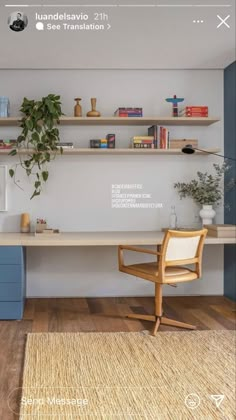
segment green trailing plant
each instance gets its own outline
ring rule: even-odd
[[[25,170],[27,177],[33,177],[34,190],[31,199],[41,194],[44,183],[46,183],[49,177],[48,164],[55,159],[56,155],[63,152],[62,148],[58,147],[59,141],[59,131],[57,127],[60,118],[63,114],[61,108],[60,96],[50,94],[38,101],[30,100],[24,97],[20,110],[24,115],[20,121],[21,133],[17,139],[16,146],[9,154],[13,156],[19,155],[19,162],[14,165],[9,171],[9,175],[20,188],[19,182],[16,178],[16,173],[19,166]]]
[[[179,182],[174,184],[174,188],[177,189],[181,200],[182,198],[191,197],[197,204],[204,205],[219,205],[221,201],[224,196],[224,191],[227,191],[235,187],[236,183],[235,179],[230,179],[224,187],[224,175],[230,170],[231,166],[225,161],[221,166],[218,164],[213,164],[215,174],[208,174],[206,171],[205,173],[198,171],[197,174],[197,179],[193,179],[188,183],[183,183]],[[227,204],[226,207],[230,207]]]

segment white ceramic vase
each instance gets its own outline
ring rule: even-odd
[[[215,217],[216,213],[214,209],[213,210],[212,205],[203,205],[201,210],[200,210],[199,214],[202,220],[202,225],[212,224],[213,222],[213,218]]]

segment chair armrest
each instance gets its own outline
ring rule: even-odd
[[[127,250],[137,252],[145,253],[154,255],[158,255],[161,256],[162,254],[162,253],[155,251],[147,249],[134,247],[132,246],[121,245],[118,247],[119,251],[122,250]]]
[[[124,254],[123,252],[124,250],[137,252],[149,254],[157,256],[163,255],[159,252],[142,248],[139,248],[132,246],[119,245],[118,248],[118,254],[119,268],[121,271],[121,268],[125,266],[124,263]]]

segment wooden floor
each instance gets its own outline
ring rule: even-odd
[[[30,332],[91,332],[139,331],[153,327],[150,323],[124,318],[125,314],[132,312],[135,313],[152,314],[154,309],[152,298],[128,298],[66,299],[31,299],[27,301],[23,321],[0,321],[0,419],[5,420],[17,419],[19,417],[11,412],[8,407],[8,395],[16,388],[21,386],[26,334]],[[199,330],[235,329],[235,304],[224,297],[165,297],[164,302],[164,309],[166,316],[197,325]],[[176,328],[161,326],[159,331],[180,331]]]

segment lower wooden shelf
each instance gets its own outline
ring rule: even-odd
[[[71,149],[64,149],[62,156],[65,155],[184,155],[180,149],[138,149],[126,148],[104,149],[100,148],[96,149],[90,148],[75,148]],[[210,149],[203,149],[203,151],[196,151],[195,154],[197,155],[201,154],[202,155],[208,156],[209,154],[221,152],[219,148],[212,148]],[[27,150],[23,149],[17,152],[20,154],[24,154],[33,153],[32,149]],[[0,149],[0,155],[8,155],[10,151],[9,149]],[[60,154],[60,152],[57,153]]]

